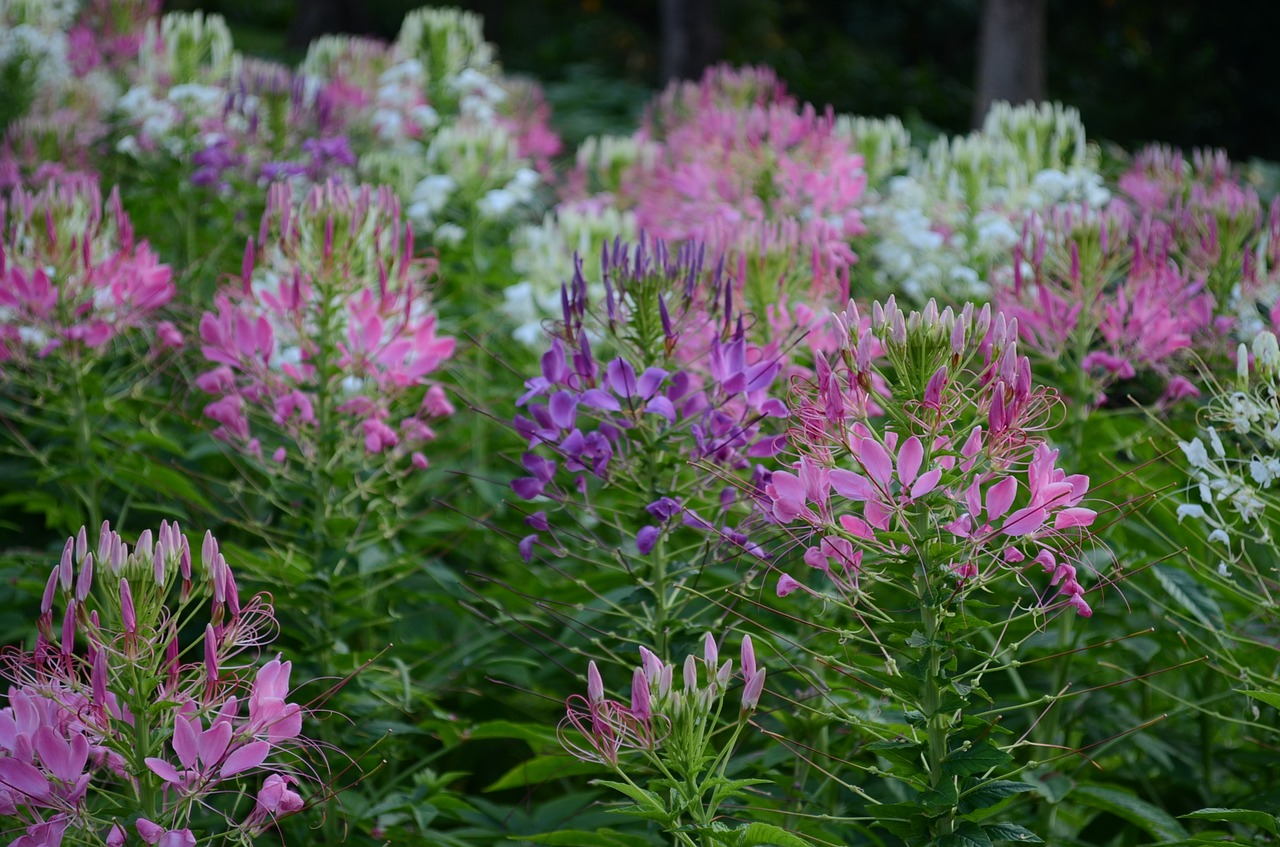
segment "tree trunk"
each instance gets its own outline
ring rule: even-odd
[[[1047,20],[1047,0],[985,0],[980,28],[978,66],[973,116],[973,126],[979,127],[992,102],[1003,99],[1017,105],[1029,100],[1038,101],[1044,99]]]
[[[661,0],[661,69],[665,81],[697,78],[716,58],[718,50],[718,34],[713,0]]]

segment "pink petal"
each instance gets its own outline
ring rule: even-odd
[[[35,767],[27,763],[3,756],[0,760],[0,784],[11,791],[22,794],[35,799],[42,799],[48,796],[50,785],[46,777]]]
[[[1005,522],[1002,528],[1003,534],[1013,536],[1024,535],[1035,531],[1041,527],[1047,518],[1047,510],[1042,506],[1038,507],[1028,506],[1011,514]]]
[[[913,435],[905,441],[899,451],[897,461],[898,478],[903,487],[909,488],[915,480],[923,460],[923,448],[919,438]]]
[[[1017,480],[1012,477],[1007,477],[988,489],[986,497],[986,508],[989,521],[997,519],[1006,513],[1012,504],[1017,492]]]
[[[172,739],[172,745],[183,767],[190,769],[195,768],[198,760],[198,731],[185,716],[178,716],[175,720],[175,724]],[[200,720],[196,718],[197,725]]]
[[[777,596],[781,598],[787,596],[800,587],[798,582],[789,575],[784,573],[779,578],[776,590]]]
[[[144,761],[148,768],[163,780],[170,783],[179,785],[183,783],[183,778],[175,768],[168,762],[162,759],[151,757],[147,757]]]
[[[232,724],[228,721],[216,721],[210,729],[201,733],[199,741],[199,757],[205,768],[209,768],[222,759],[229,745],[232,734]]]
[[[874,488],[865,476],[843,469],[836,469],[829,472],[829,479],[831,487],[836,493],[855,501],[863,501],[871,499],[877,496]],[[773,476],[776,480],[776,472]]]
[[[870,539],[874,538],[874,534],[869,525],[861,519],[851,514],[847,514],[839,517],[839,523],[843,529],[858,538]]]
[[[1097,515],[1096,511],[1081,507],[1073,507],[1058,512],[1055,516],[1054,529],[1059,530],[1077,526],[1088,526],[1092,524]]]
[[[893,464],[889,453],[879,442],[872,438],[863,438],[859,445],[858,457],[869,476],[883,488],[887,489],[893,474]]]
[[[236,750],[228,756],[219,773],[221,777],[227,778],[259,766],[266,758],[270,750],[270,744],[265,741],[254,741]]]
[[[911,499],[917,499],[926,495],[933,491],[937,486],[941,479],[942,471],[938,468],[934,468],[920,476],[911,487],[910,494]]]

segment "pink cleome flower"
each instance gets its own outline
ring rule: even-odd
[[[297,198],[287,183],[273,185],[258,241],[247,246],[241,281],[224,287],[200,322],[201,350],[212,368],[196,378],[196,386],[217,398],[206,406],[205,414],[218,425],[214,435],[261,454],[263,438],[282,438],[311,458],[318,441],[335,433],[340,444],[355,439],[366,453],[411,456],[414,468],[427,464],[413,454],[435,435],[427,422],[454,412],[441,387],[428,378],[454,351],[454,339],[437,334],[437,317],[430,308],[425,285],[434,264],[414,256],[412,236],[400,217],[399,205],[389,189],[328,182]],[[275,449],[272,457],[279,462],[287,456]]]

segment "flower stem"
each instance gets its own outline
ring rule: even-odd
[[[943,650],[939,642],[943,621],[943,612],[939,607],[929,579],[930,562],[928,556],[922,553],[916,579],[916,586],[920,609],[920,619],[925,640],[924,655],[925,672],[921,680],[920,699],[921,712],[926,717],[926,761],[931,789],[937,790],[944,779],[943,765],[948,753],[949,722],[941,707],[943,684],[942,676]],[[950,835],[955,829],[955,808],[950,808],[936,822],[936,835]]]

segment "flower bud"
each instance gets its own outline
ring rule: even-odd
[[[742,640],[740,662],[744,675],[748,680],[754,677],[757,671],[754,647],[750,635],[744,635]]]
[[[742,694],[742,710],[746,712],[753,711],[757,706],[763,692],[767,670],[761,667],[758,672],[749,678],[744,686]]]
[[[642,668],[636,668],[633,673],[631,697],[631,711],[634,717],[644,720],[651,716],[651,698],[649,682]]]
[[[639,648],[642,660],[642,666],[647,678],[651,683],[657,681],[661,674],[663,664],[656,654],[641,644]]]
[[[698,681],[697,676],[697,663],[696,658],[692,655],[687,656],[683,666],[683,679],[685,688],[691,691],[697,688]]]
[[[587,683],[588,701],[594,706],[604,701],[604,688],[602,678],[594,661],[590,661],[588,666]]]
[[[137,624],[136,613],[130,588],[126,578],[121,578],[119,587],[122,621],[127,635],[134,635],[137,630]]]
[[[75,594],[77,601],[82,602],[87,598],[91,590],[92,584],[94,565],[94,558],[92,553],[88,553],[85,557],[76,583],[76,589]]]
[[[58,569],[60,586],[64,592],[70,592],[72,588],[73,572],[74,539],[68,538],[63,550]]]
[[[708,673],[713,673],[718,663],[718,648],[715,639],[709,631],[704,636],[704,660],[708,669]]]

